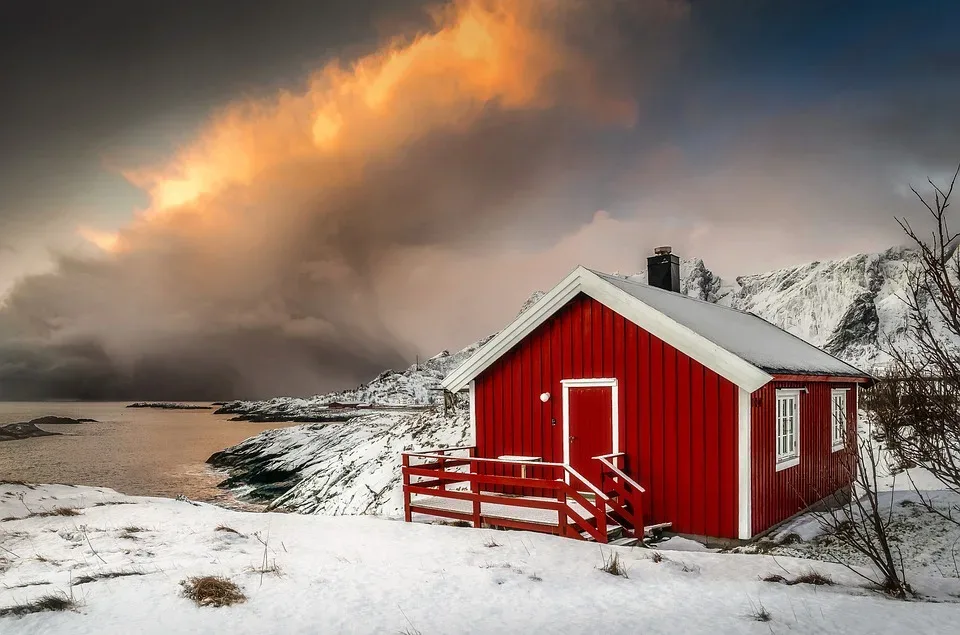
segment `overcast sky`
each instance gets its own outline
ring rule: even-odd
[[[918,214],[907,187],[951,173],[960,159],[960,46],[956,37],[960,5],[951,1],[599,0],[480,0],[449,3],[377,0],[343,2],[10,0],[0,3],[0,297],[0,397],[191,398],[308,394],[351,385],[444,348],[458,348],[504,326],[531,291],[550,287],[577,264],[625,272],[638,270],[655,244],[667,244],[726,276],[887,248],[903,241],[893,217]]]

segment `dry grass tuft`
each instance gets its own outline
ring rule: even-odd
[[[49,594],[32,601],[6,608],[0,609],[0,617],[11,616],[21,616],[36,613],[51,611],[62,611],[71,610],[77,607],[77,603],[71,598],[63,594]]]
[[[219,607],[228,606],[246,601],[246,597],[238,586],[227,578],[216,576],[200,576],[181,581],[184,596],[192,600],[199,606],[210,606]]]
[[[836,583],[828,576],[824,575],[812,570],[811,570],[797,577],[791,584],[808,584],[820,586],[831,586]]]
[[[138,533],[148,531],[146,528],[137,526],[127,526],[122,528],[123,531],[127,533]]]
[[[67,517],[78,516],[82,513],[78,509],[66,507],[56,507],[50,512],[43,515],[56,516],[63,516]]]
[[[488,548],[494,548],[502,546],[494,540],[492,539],[484,543],[484,546]]]
[[[145,575],[144,571],[134,570],[124,570],[122,571],[106,572],[89,575],[80,576],[73,579],[72,585],[75,586],[105,579],[110,579],[122,577]]]
[[[768,610],[759,601],[757,606],[753,606],[751,601],[752,610],[748,617],[758,622],[766,623],[771,621],[772,617]]]
[[[620,559],[619,555],[616,551],[609,557],[603,555],[601,550],[601,554],[603,558],[603,565],[599,568],[603,571],[612,575],[628,578],[627,571],[625,567]]]
[[[282,568],[274,561],[273,563],[262,566],[250,566],[247,570],[252,573],[256,573],[261,575],[270,574],[281,578],[283,574]]]
[[[831,586],[836,583],[830,577],[812,570],[802,574],[791,580],[779,574],[772,574],[763,578],[763,582],[782,583],[787,585],[808,584],[819,586]]]
[[[63,507],[57,507],[52,510],[39,512],[33,512],[24,518],[43,517],[51,517],[55,516],[68,517],[73,517],[81,515],[81,511],[75,508]],[[11,520],[15,520],[15,518],[11,518]]]
[[[654,551],[654,552],[651,558],[652,562],[656,563],[660,563],[663,561],[663,557],[661,553],[658,551]]]
[[[242,533],[228,526],[220,524],[216,527],[214,531],[234,534],[239,536],[243,536]]]

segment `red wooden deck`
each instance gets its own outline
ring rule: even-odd
[[[475,527],[492,526],[541,532],[581,539],[588,538],[603,543],[608,542],[608,529],[615,527],[627,537],[642,538],[647,528],[643,525],[642,502],[643,488],[615,465],[622,455],[614,454],[593,457],[600,483],[595,484],[567,465],[529,460],[506,460],[477,457],[473,446],[403,453],[403,482],[405,521],[412,522],[414,514],[447,518],[469,522]],[[516,496],[493,490],[534,491],[549,494],[545,496]],[[483,463],[497,465],[499,474],[482,473],[477,467]],[[537,476],[527,477],[525,467],[535,468]]]

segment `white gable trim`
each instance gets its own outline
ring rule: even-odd
[[[441,385],[446,389],[454,392],[459,391],[500,357],[544,322],[571,299],[581,292],[600,302],[658,338],[750,393],[772,380],[772,376],[636,298],[583,267],[578,267],[536,303],[444,379]]]

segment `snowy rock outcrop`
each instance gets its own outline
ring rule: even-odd
[[[463,411],[445,418],[439,411],[408,413],[373,413],[356,417],[344,423],[313,424],[266,431],[224,451],[214,454],[208,461],[215,466],[228,469],[232,476],[222,485],[237,488],[242,498],[269,503],[269,508],[329,515],[377,514],[400,515],[403,508],[400,468],[402,451],[461,446],[471,444],[468,416]]]
[[[486,338],[452,355],[445,351],[401,372],[386,371],[370,382],[355,389],[307,398],[279,398],[263,401],[230,403],[221,410],[245,419],[276,421],[338,420],[342,422],[310,425],[268,431],[212,456],[210,463],[231,473],[224,486],[236,487],[250,498],[271,502],[271,507],[305,513],[334,514],[397,514],[401,511],[400,451],[471,444],[468,415],[460,409],[445,419],[437,408],[427,408],[441,399],[437,389],[442,378],[490,339]],[[681,292],[689,296],[751,312],[868,372],[888,359],[881,349],[888,342],[900,347],[908,347],[906,308],[901,299],[907,287],[907,276],[916,254],[907,248],[893,248],[878,254],[861,254],[834,261],[816,262],[726,281],[708,269],[700,258],[681,262]],[[331,417],[333,402],[373,404],[408,410],[341,411]],[[543,294],[538,291],[522,306],[521,313],[534,304]],[[629,278],[645,281],[645,272]]]

